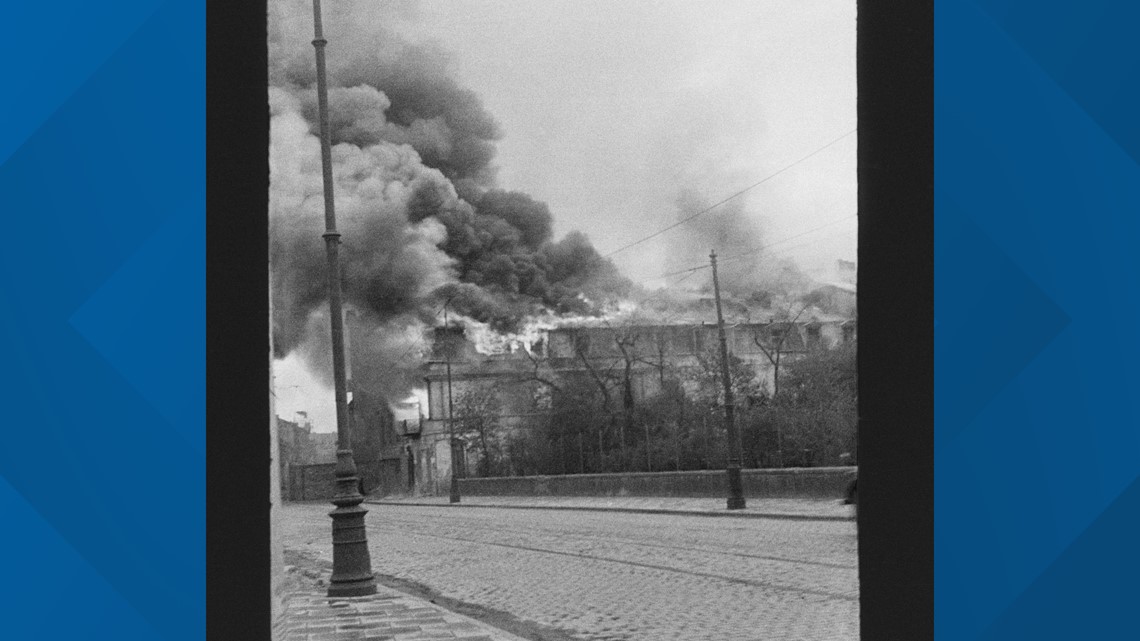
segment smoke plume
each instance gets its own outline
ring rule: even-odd
[[[495,144],[503,134],[476,94],[458,81],[448,54],[433,43],[409,42],[380,25],[397,25],[415,15],[407,4],[342,0],[325,7],[323,26],[328,45],[329,118],[344,302],[353,312],[349,326],[354,381],[394,399],[415,385],[424,326],[438,322],[443,307],[502,331],[516,330],[524,317],[535,313],[598,314],[613,301],[630,294],[633,285],[596,251],[585,235],[576,232],[556,241],[552,238],[553,214],[546,205],[522,193],[498,188],[495,177]],[[273,280],[275,350],[278,357],[299,352],[312,371],[331,381],[323,204],[311,5],[308,0],[274,0],[269,12],[271,142],[270,251]]]

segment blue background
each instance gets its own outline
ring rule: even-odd
[[[1140,381],[1137,325],[1140,264],[1140,48],[1135,37],[1140,14],[1135,2],[1075,1],[938,0],[935,4],[935,506],[935,626],[937,639],[1140,639],[1135,613],[1140,602]]]
[[[0,56],[6,61],[0,133],[0,180],[5,238],[0,273],[4,423],[0,454],[0,517],[3,546],[0,586],[0,637],[7,639],[203,639],[205,631],[205,3],[145,0],[94,3],[67,1],[7,3]]]
[[[1136,335],[1140,234],[1140,48],[1133,39],[1140,13],[1131,2],[942,0],[936,3],[935,423],[935,626],[937,639],[1140,638],[1133,618],[1140,568],[1140,442]],[[204,3],[140,1],[12,4],[0,50],[8,64],[0,141],[0,178],[8,240],[1,257],[5,427],[0,456],[0,501],[5,549],[0,612],[5,638],[202,639],[205,631],[205,217]]]

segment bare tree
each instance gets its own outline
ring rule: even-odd
[[[635,398],[633,388],[633,365],[637,358],[636,345],[638,336],[627,328],[626,332],[618,334],[615,339],[618,348],[622,355],[623,365],[623,375],[621,380],[623,405],[623,419],[620,432],[620,443],[623,459],[625,458],[626,440],[627,432],[633,433],[634,427],[634,413]],[[648,440],[648,427],[646,434]]]
[[[612,421],[612,399],[610,387],[612,383],[609,374],[616,362],[602,368],[595,367],[587,353],[589,346],[576,335],[574,343],[575,353],[587,371],[602,395],[603,410],[608,422]],[[604,442],[604,430],[600,424],[597,432],[599,461],[603,460],[605,451]]]
[[[532,369],[529,375],[521,380],[528,380],[537,382],[546,386],[550,389],[556,392],[561,391],[561,385],[555,381],[554,372],[542,373],[543,367],[550,371],[549,362],[545,359],[541,360],[537,358],[527,349],[521,350],[531,362]]]
[[[502,436],[499,432],[500,405],[497,389],[465,390],[456,400],[456,434],[476,439],[481,456],[479,463],[479,475],[484,477],[493,475],[498,467],[499,459],[499,441]]]
[[[797,314],[789,321],[780,323],[786,326],[783,331],[774,342],[771,349],[767,347],[758,335],[753,335],[753,341],[761,350],[773,366],[773,399],[779,394],[779,379],[781,355],[790,332],[795,330],[795,324],[798,319],[804,312],[809,307],[809,303],[804,303]]]

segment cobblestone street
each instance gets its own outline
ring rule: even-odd
[[[845,640],[858,638],[858,584],[855,525],[850,522],[753,519],[605,512],[567,512],[555,510],[475,509],[370,505],[367,523],[374,572],[425,585],[445,597],[559,629],[585,640]],[[287,504],[283,523],[286,547],[331,563],[329,507],[323,504]]]

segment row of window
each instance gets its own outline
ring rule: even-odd
[[[570,358],[582,354],[589,356],[621,356],[623,352],[649,358],[658,355],[687,355],[703,353],[718,346],[719,337],[716,326],[686,326],[639,329],[627,331],[605,328],[583,328],[556,330],[549,333],[549,357]],[[824,342],[824,326],[817,324],[792,326],[771,324],[725,328],[726,340],[734,353],[751,354],[767,350],[800,351]],[[854,323],[831,327],[827,332],[829,344],[854,340]]]

